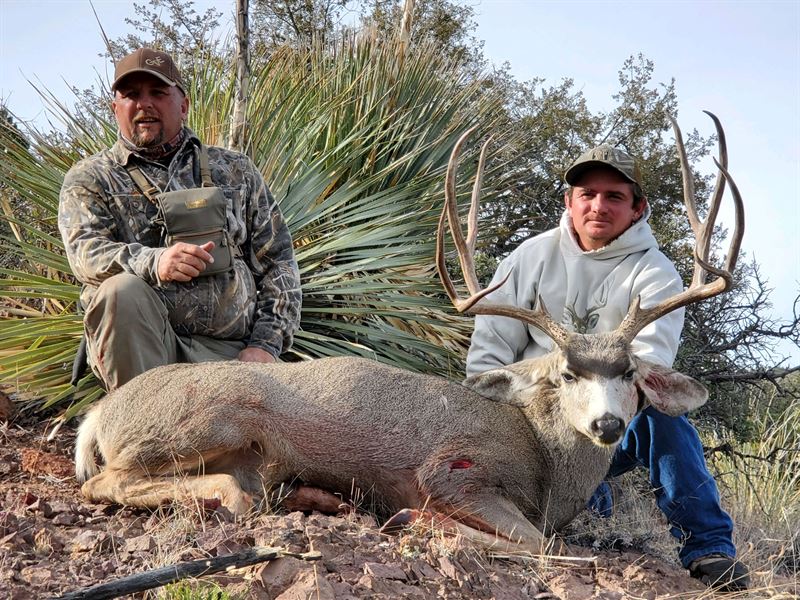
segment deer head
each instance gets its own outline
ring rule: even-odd
[[[703,404],[708,396],[705,388],[695,380],[673,370],[636,357],[631,350],[631,342],[642,329],[657,319],[679,308],[720,294],[730,289],[744,229],[743,203],[735,183],[727,171],[727,155],[724,133],[718,118],[707,112],[714,121],[719,139],[718,177],[705,222],[699,218],[695,201],[692,175],[678,125],[672,120],[684,183],[684,201],[696,241],[694,251],[695,269],[691,284],[686,290],[654,306],[642,309],[639,297],[633,301],[625,318],[613,332],[582,334],[569,331],[552,319],[540,297],[535,310],[489,302],[485,297],[504,284],[505,280],[481,290],[475,271],[474,255],[477,232],[477,213],[488,139],[482,147],[467,220],[467,237],[462,234],[456,201],[455,173],[462,146],[475,128],[469,130],[456,142],[448,166],[445,189],[445,204],[438,224],[436,259],[438,272],[450,299],[459,312],[510,317],[537,327],[553,340],[556,348],[546,357],[523,361],[468,378],[464,383],[486,397],[518,406],[528,413],[541,411],[542,398],[549,398],[557,406],[571,428],[601,446],[610,446],[619,442],[631,418],[648,403],[666,414],[679,415]],[[726,182],[730,186],[735,206],[736,224],[724,266],[717,268],[709,264],[711,236]],[[449,226],[469,296],[461,299],[446,269],[444,243],[445,220]]]

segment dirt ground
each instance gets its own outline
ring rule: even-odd
[[[358,511],[343,516],[280,512],[259,514],[236,523],[225,509],[208,504],[202,507],[172,507],[156,513],[84,502],[74,477],[72,458],[74,432],[65,426],[50,443],[43,425],[18,426],[0,423],[0,596],[16,600],[50,598],[136,573],[182,561],[226,555],[255,546],[276,546],[295,552],[318,551],[322,558],[314,563],[288,557],[206,578],[239,598],[270,599],[440,598],[553,599],[578,600],[598,598],[607,599],[705,598],[713,596],[676,563],[624,548],[598,551],[589,546],[571,546],[580,560],[569,561],[490,556],[432,531],[415,530],[396,536],[382,536],[372,516]],[[780,585],[726,598],[796,598],[797,585]]]

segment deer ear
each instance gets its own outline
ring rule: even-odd
[[[639,376],[636,383],[641,395],[658,411],[671,416],[678,416],[703,405],[709,396],[705,387],[696,380],[670,368],[639,359]]]
[[[468,377],[463,381],[463,385],[490,400],[515,406],[522,407],[528,404],[520,401],[517,392],[518,384],[517,380],[519,376],[515,373],[505,368],[501,368],[491,370]]]

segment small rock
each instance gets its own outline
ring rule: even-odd
[[[101,564],[90,568],[90,574],[91,578],[95,581],[102,581],[107,578],[109,574],[109,570],[105,566]]]
[[[372,562],[364,564],[364,573],[380,579],[385,579],[405,581],[407,580],[407,575],[401,566],[397,564],[386,564]]]
[[[411,572],[414,578],[419,581],[433,580],[439,576],[439,573],[428,563],[422,560],[415,560],[411,565]]]
[[[53,572],[50,568],[35,566],[30,566],[22,569],[19,573],[19,578],[26,583],[35,586],[41,586],[46,584],[52,580],[53,576]]]
[[[218,528],[212,528],[197,533],[194,537],[194,543],[200,548],[204,550],[213,556],[212,550],[222,543],[226,538],[226,534]]]
[[[6,394],[0,391],[0,421],[9,421],[16,411],[14,403],[11,400]]]
[[[273,528],[291,530],[303,532],[305,528],[305,517],[302,512],[296,511],[284,516],[277,517],[273,524]]]
[[[253,575],[253,579],[261,584],[266,591],[273,597],[277,596],[287,590],[299,573],[303,570],[310,570],[312,567],[303,561],[290,557],[281,557],[259,566],[254,569]]]
[[[357,537],[359,543],[368,546],[380,543],[385,541],[385,536],[373,530],[366,529],[360,532]]]
[[[54,516],[59,514],[66,513],[76,514],[76,508],[73,504],[59,500],[53,500],[49,502],[52,516]]]
[[[407,585],[397,580],[383,579],[376,578],[366,573],[358,582],[358,586],[371,590],[375,595],[388,598],[406,598],[416,596],[424,596],[424,592],[422,589]]]
[[[139,536],[125,539],[123,550],[128,553],[141,552],[149,552],[155,550],[157,546],[155,538],[149,534],[144,534]]]
[[[74,538],[70,547],[70,552],[74,554],[84,552],[91,552],[97,550],[101,551],[107,546],[111,536],[104,532],[98,531],[88,530],[80,533]]]
[[[238,539],[228,538],[223,540],[220,544],[213,548],[212,553],[217,556],[221,556],[240,553],[250,549],[252,545]]]
[[[27,512],[41,512],[42,516],[46,518],[51,518],[54,514],[50,504],[39,497],[36,501],[26,507]]]
[[[229,583],[225,585],[224,590],[227,596],[228,593],[230,598],[240,598],[250,600],[272,600],[273,596],[269,594],[264,590],[253,587],[247,582],[240,582],[238,583]]]
[[[19,538],[16,531],[12,531],[12,532],[0,538],[0,549],[6,548],[13,549],[20,546],[24,544],[23,540]]]
[[[34,552],[40,556],[46,556],[63,549],[63,544],[60,539],[47,529],[39,529],[34,535]]]
[[[146,518],[140,516],[136,516],[128,523],[122,525],[119,530],[119,535],[122,537],[135,537],[142,534],[144,531],[144,525]]]
[[[331,584],[334,590],[335,598],[338,600],[358,600],[352,585],[351,585],[345,581],[332,581]]]
[[[234,523],[236,520],[236,516],[226,507],[222,505],[219,505],[211,511],[204,512],[204,516],[211,521],[215,521],[219,523]]]
[[[107,505],[96,505],[93,509],[90,514],[93,519],[100,519],[116,513],[120,507],[113,505]],[[152,517],[155,518],[155,512]]]
[[[25,492],[20,498],[24,506],[29,506],[33,504],[39,500],[38,496],[30,492]]]
[[[447,557],[443,556],[438,559],[439,565],[439,571],[444,575],[449,578],[454,579],[459,579],[460,572],[454,563]]]
[[[315,526],[308,526],[305,531],[306,537],[313,547],[317,547],[318,545],[330,543],[332,539],[331,531]]]
[[[55,515],[51,522],[55,525],[64,526],[73,525],[78,519],[77,515],[70,513],[62,512]]]
[[[332,585],[323,577],[318,575],[312,569],[299,576],[298,580],[286,590],[275,598],[275,600],[305,600],[312,597],[316,600],[335,600],[335,594]]]
[[[0,538],[11,532],[16,532],[18,529],[18,519],[12,512],[0,511]]]
[[[340,544],[317,543],[312,544],[311,549],[320,552],[323,563],[328,572],[338,572],[354,564],[354,551],[348,546]]]

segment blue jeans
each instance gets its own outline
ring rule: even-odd
[[[733,523],[730,517],[721,507],[716,483],[707,469],[698,433],[685,416],[669,417],[649,407],[631,420],[623,440],[616,450],[608,473],[609,477],[618,476],[638,466],[649,468],[650,481],[655,493],[657,505],[669,521],[671,534],[682,542],[679,554],[682,565],[687,568],[696,558],[718,552],[735,558],[735,548],[732,542]],[[613,504],[610,487],[603,481],[589,501],[588,507],[604,516],[610,516]]]

